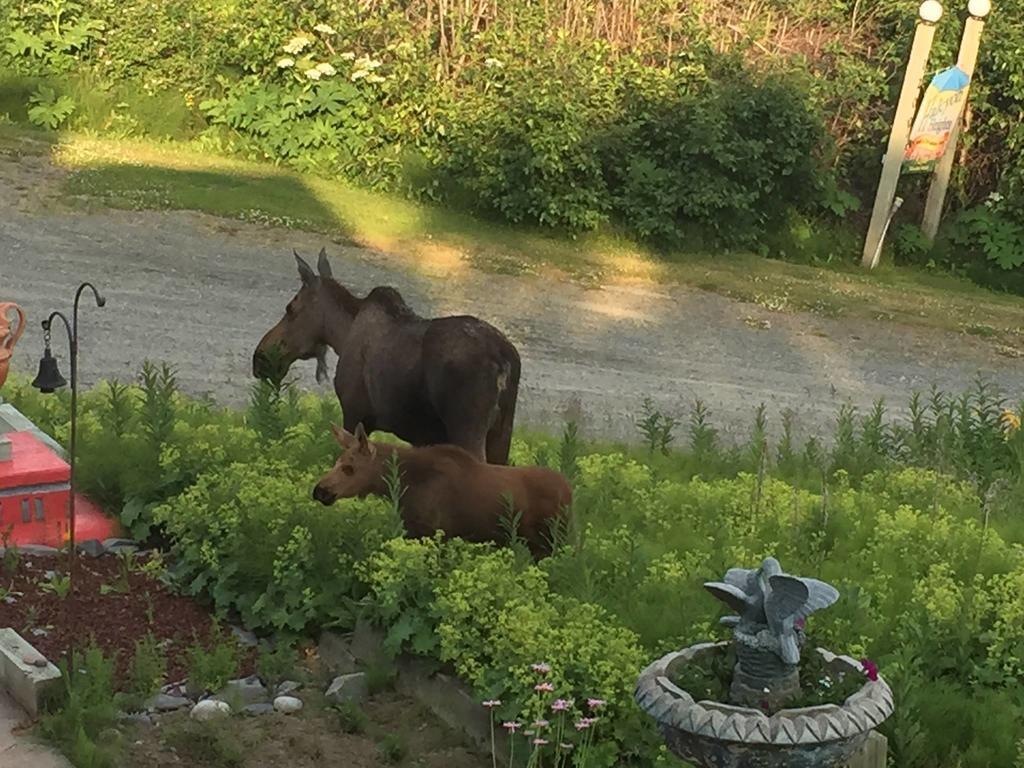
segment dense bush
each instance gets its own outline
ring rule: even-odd
[[[632,705],[632,686],[642,665],[668,650],[722,634],[717,607],[700,585],[735,564],[750,566],[772,553],[794,572],[821,576],[841,589],[841,601],[813,619],[812,633],[825,646],[876,659],[898,694],[897,712],[885,728],[897,765],[908,768],[1013,765],[1024,723],[1024,523],[1019,516],[1024,460],[1020,414],[984,385],[960,398],[915,399],[906,422],[892,423],[881,407],[862,417],[844,408],[832,438],[796,446],[787,428],[777,446],[767,444],[764,413],[759,410],[748,446],[720,446],[705,409],[699,405],[690,421],[687,448],[671,450],[676,420],[651,412],[642,421],[648,447],[635,450],[585,445],[571,428],[562,437],[515,438],[513,461],[557,466],[575,477],[574,526],[560,539],[555,554],[535,565],[521,549],[398,538],[394,500],[344,501],[329,509],[311,502],[308,489],[334,456],[327,423],[338,416],[334,403],[259,386],[248,412],[226,411],[178,395],[171,372],[149,367],[138,389],[103,385],[84,396],[82,478],[93,489],[106,489],[110,499],[141,492],[145,506],[124,505],[129,522],[157,524],[175,555],[173,574],[185,591],[209,596],[219,610],[239,615],[251,627],[293,634],[329,625],[350,626],[360,614],[383,626],[390,651],[404,650],[450,664],[485,699],[501,699],[497,717],[513,718],[538,706],[531,665],[544,662],[557,696],[605,699],[591,763],[653,765],[665,759],[652,724]],[[66,436],[67,402],[61,398],[41,398],[15,377],[7,394],[43,427]],[[162,451],[146,450],[146,440],[163,440]]]
[[[834,224],[871,194],[914,19],[914,3],[885,1],[824,3],[809,0],[750,15],[745,4],[729,2],[686,7],[663,0],[637,4],[567,0],[549,3],[399,3],[252,2],[112,0],[0,0],[5,38],[0,46],[0,111],[50,127],[78,127],[118,135],[201,136],[206,146],[492,212],[507,219],[578,231],[610,221],[640,237],[676,246],[749,245],[802,258],[831,257],[849,248],[850,238],[807,238],[805,231]],[[1020,269],[1024,138],[1021,0],[1012,0],[992,13],[982,46],[963,158],[955,169],[951,199],[957,210],[937,248],[926,254],[923,241],[901,240],[899,253],[909,259],[942,263],[1001,288],[1019,286],[994,275]],[[939,27],[932,62],[936,68],[954,60],[961,25],[950,16]]]

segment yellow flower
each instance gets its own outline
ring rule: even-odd
[[[1007,435],[1008,436],[1021,428],[1021,419],[1019,415],[1012,410],[1006,409],[1001,416],[1000,421]]]

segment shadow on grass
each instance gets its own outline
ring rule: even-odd
[[[345,220],[298,176],[271,170],[265,173],[207,169],[182,169],[163,166],[114,163],[97,163],[83,166],[66,178],[63,191],[72,196],[94,200],[110,206],[135,210],[152,209],[196,210],[215,215],[277,226],[327,233],[344,238],[352,238],[352,229]]]

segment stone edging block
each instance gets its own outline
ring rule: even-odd
[[[0,628],[0,683],[11,695],[13,699],[35,719],[46,700],[58,691],[61,683],[61,674],[57,667],[47,660],[12,628]]]

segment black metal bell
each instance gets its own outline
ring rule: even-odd
[[[47,346],[41,359],[37,376],[32,382],[32,386],[44,393],[52,393],[57,389],[64,387],[68,383],[60,372],[58,366],[58,360],[52,356],[49,346]]]

